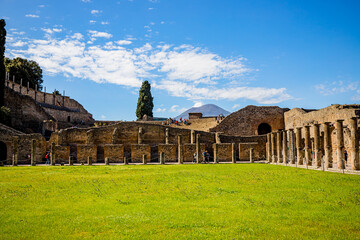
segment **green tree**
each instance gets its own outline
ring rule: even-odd
[[[6,28],[5,30],[6,23],[4,19],[0,19],[0,107],[3,106],[4,106],[4,97],[5,79],[5,70],[4,61],[5,57],[4,55],[5,51],[6,33]]]
[[[5,65],[6,71],[10,73],[10,76],[15,76],[15,82],[19,83],[20,84],[22,78],[24,80],[23,81],[22,85],[26,87],[28,82],[29,82],[29,87],[34,89],[37,84],[38,91],[39,90],[41,90],[43,81],[42,77],[42,70],[38,63],[32,60],[29,60],[17,57],[13,59],[5,58]]]
[[[148,81],[144,81],[140,89],[139,94],[138,102],[136,111],[136,115],[138,119],[141,119],[145,114],[148,116],[153,117],[153,109],[154,105],[153,102],[153,98],[151,94],[151,86],[149,82]]]

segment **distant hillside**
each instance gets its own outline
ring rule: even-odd
[[[192,112],[202,112],[204,117],[213,116],[217,116],[221,114],[222,114],[225,116],[229,115],[231,113],[227,111],[216,105],[212,104],[207,104],[200,107],[193,107],[184,112],[175,118],[176,119],[184,118],[188,120],[189,116],[188,114]]]

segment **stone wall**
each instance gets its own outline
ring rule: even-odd
[[[148,163],[149,162],[151,161],[151,146],[147,144],[132,144],[131,147],[131,162],[134,163],[141,163],[143,158],[143,155],[146,155],[146,159]]]
[[[124,145],[122,144],[108,144],[104,145],[104,158],[108,157],[110,163],[119,163],[123,162],[124,154]]]
[[[63,162],[64,163],[68,163],[70,154],[70,146],[62,146],[56,145],[55,148],[55,163],[57,163],[59,164]]]
[[[158,147],[158,153],[160,157],[161,152],[164,152],[165,156],[165,161],[168,162],[177,162],[178,160],[177,151],[178,145],[174,144],[159,144]]]
[[[89,155],[91,158],[92,156],[92,162],[97,162],[97,146],[95,145],[77,145],[77,162],[80,163],[86,163],[88,160]]]
[[[253,148],[253,159],[256,160],[264,160],[266,157],[265,152],[263,155],[261,150],[259,150],[263,148],[256,142],[254,143],[240,143],[239,146],[239,160],[242,161],[249,161],[250,159],[250,148]]]
[[[232,144],[230,143],[216,143],[212,145],[214,150],[213,156],[215,159],[215,155],[216,156],[219,162],[231,162],[232,160]],[[215,151],[215,145],[216,147],[216,154]]]
[[[194,156],[193,156],[196,151],[196,144],[184,144],[183,147],[184,158],[184,162],[193,162],[194,158]],[[205,150],[205,144],[200,144],[201,155]],[[202,154],[201,157],[202,159]]]
[[[260,124],[264,123],[270,125],[272,131],[280,129],[284,129],[284,113],[289,109],[280,108],[276,106],[256,106],[250,105],[231,114],[224,119],[219,125],[215,127],[210,129],[211,132],[221,132],[227,135],[246,136],[259,135],[258,128]]]

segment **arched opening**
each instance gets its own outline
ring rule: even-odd
[[[269,133],[271,133],[272,129],[270,125],[266,123],[261,123],[258,127],[258,135],[263,135]]]
[[[67,120],[69,123],[71,119],[70,120],[70,116],[69,117],[68,115]]]
[[[1,141],[0,142],[0,162],[5,163],[5,162],[7,159],[7,148],[5,143]]]

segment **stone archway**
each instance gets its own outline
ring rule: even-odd
[[[258,127],[258,135],[263,135],[269,133],[271,133],[272,129],[270,125],[266,123],[261,123]]]
[[[5,161],[7,160],[7,147],[5,143],[1,141],[0,142],[0,162],[4,163],[5,165]]]

